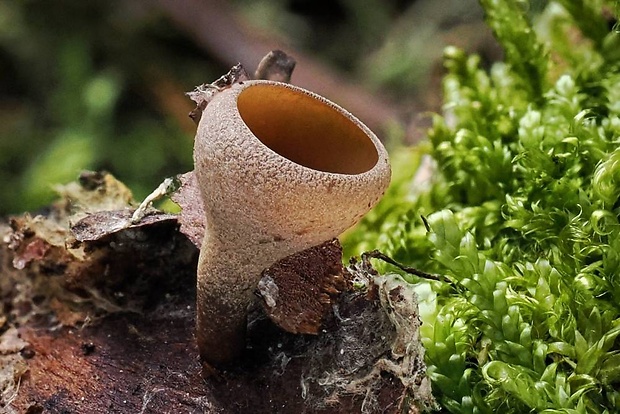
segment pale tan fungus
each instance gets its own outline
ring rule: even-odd
[[[236,359],[244,349],[247,309],[255,298],[254,293],[263,270],[280,259],[336,237],[359,220],[381,197],[390,181],[390,170],[387,152],[376,136],[350,113],[322,97],[291,85],[270,81],[245,81],[216,94],[202,113],[195,141],[194,156],[196,177],[204,199],[206,219],[205,237],[201,249],[197,279],[197,338],[202,361],[215,366],[222,366]]]

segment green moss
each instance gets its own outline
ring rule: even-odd
[[[424,282],[405,275],[413,283],[433,288],[431,311],[425,313],[423,331],[429,372],[437,398],[452,413],[611,413],[620,411],[620,160],[620,62],[616,48],[620,35],[607,27],[602,8],[614,10],[611,1],[551,1],[534,27],[527,16],[527,2],[512,0],[481,0],[489,24],[505,51],[505,60],[485,72],[478,58],[451,47],[445,51],[444,117],[436,116],[427,145],[398,156],[393,185],[380,205],[348,238],[350,253],[373,246],[404,263],[447,276],[453,285]],[[413,178],[424,153],[430,154],[437,165],[432,179],[423,184]]]

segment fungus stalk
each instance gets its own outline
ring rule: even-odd
[[[244,349],[248,306],[252,303],[262,271],[278,260],[336,237],[359,220],[380,199],[390,181],[390,169],[386,150],[374,134],[352,115],[326,99],[297,87],[273,81],[243,81],[232,85],[211,97],[200,118],[194,148],[195,173],[204,203],[206,222],[205,236],[201,248],[197,279],[197,338],[202,361],[216,367],[224,366],[239,357]]]

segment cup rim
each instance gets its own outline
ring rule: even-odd
[[[250,80],[233,85],[236,106],[240,119],[244,125],[265,147],[278,156],[302,167],[323,173],[349,176],[369,174],[381,166],[383,159],[387,165],[387,152],[379,139],[367,126],[352,114],[340,106],[322,96],[297,86],[280,82],[264,80]],[[327,141],[315,142],[307,136],[313,132],[328,133]],[[292,134],[293,138],[279,136],[273,139],[266,135],[281,127],[284,131],[276,131],[276,135],[282,135],[296,127],[296,134]],[[350,133],[343,141],[336,135],[340,133]],[[301,124],[298,125],[287,123],[287,117]],[[262,87],[271,89],[274,93],[261,91]],[[262,99],[261,103],[251,102],[252,99]],[[319,117],[317,125],[317,119],[303,119],[312,116]],[[265,121],[265,116],[269,116],[270,123]],[[329,130],[335,126],[337,131]],[[309,108],[299,106],[307,104]],[[317,151],[309,154],[305,151]]]

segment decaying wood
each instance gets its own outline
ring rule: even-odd
[[[433,407],[417,331],[419,324],[415,295],[404,286],[377,279],[370,268],[358,265],[345,272],[340,260],[341,248],[331,242],[328,253],[302,252],[300,264],[289,257],[266,271],[283,291],[280,299],[296,300],[298,284],[283,282],[287,268],[295,269],[300,280],[307,276],[324,278],[330,306],[319,311],[324,312],[317,335],[295,335],[280,328],[273,320],[285,327],[290,325],[285,311],[270,319],[258,304],[251,312],[246,353],[238,365],[211,377],[203,377],[194,336],[195,322],[195,277],[198,249],[180,230],[175,216],[154,211],[138,223],[130,222],[134,203],[122,184],[105,174],[85,174],[80,182],[63,187],[64,198],[44,216],[18,215],[0,226],[0,411],[4,413],[286,413],[417,412],[418,407]],[[88,212],[86,200],[104,210]],[[313,269],[312,257],[326,260]],[[356,284],[357,290],[346,290]],[[296,309],[296,303],[286,309]]]

